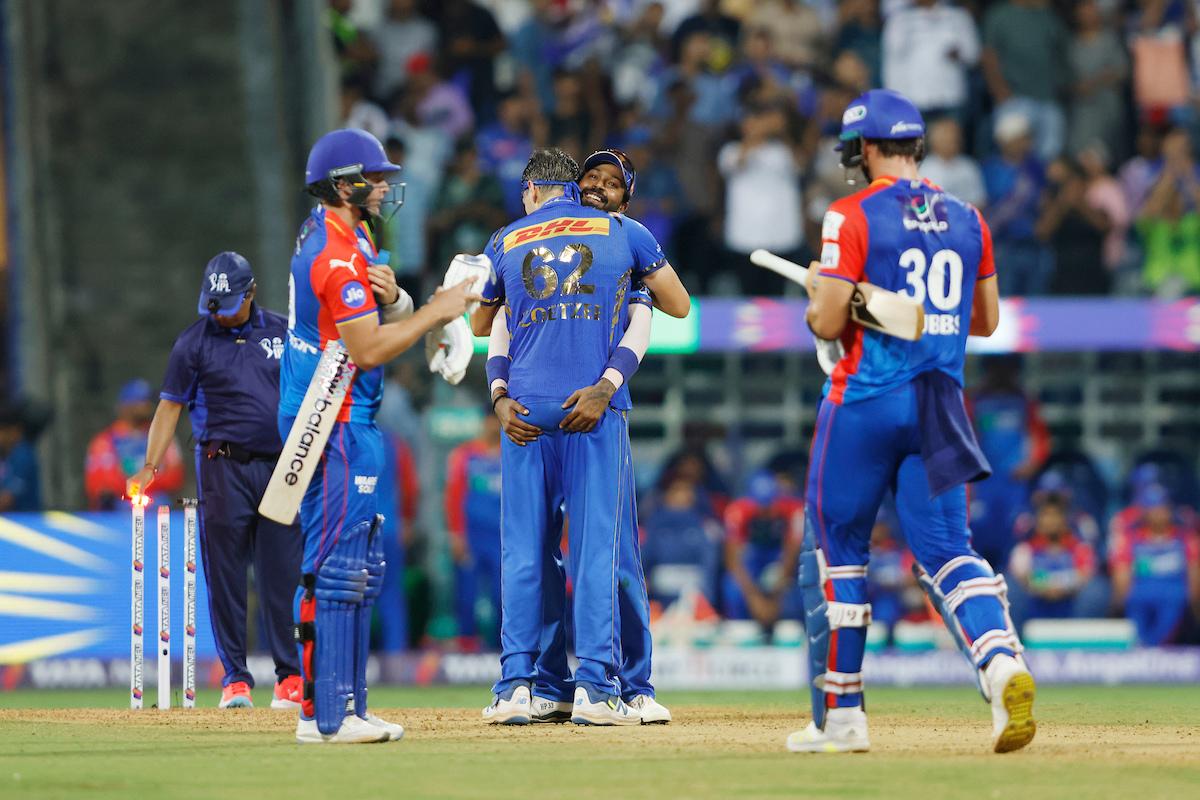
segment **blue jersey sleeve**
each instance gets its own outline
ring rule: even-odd
[[[195,334],[195,327],[190,327],[180,334],[172,347],[160,394],[161,398],[185,405],[189,404],[195,399],[198,376],[198,338]]]
[[[625,218],[625,223],[628,229],[628,239],[634,262],[633,273],[635,278],[641,279],[663,267],[668,262],[660,245],[648,229],[635,220]]]
[[[489,307],[497,306],[505,301],[503,278],[500,274],[500,262],[503,255],[503,241],[502,237],[504,230],[503,228],[494,232],[484,252],[492,261],[494,268],[494,278],[487,282],[480,293],[483,298],[482,305]]]

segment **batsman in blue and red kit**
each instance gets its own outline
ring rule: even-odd
[[[1004,580],[970,547],[965,483],[990,474],[965,413],[962,392],[966,339],[971,330],[988,336],[999,319],[990,233],[978,210],[917,177],[916,165],[923,150],[924,123],[915,107],[898,93],[874,89],[857,98],[844,112],[840,146],[845,167],[863,170],[870,182],[865,188],[832,204],[823,221],[820,269],[807,318],[817,337],[839,337],[845,352],[826,381],[812,441],[800,575],[804,598],[812,688],[813,724],[788,738],[789,749],[808,753],[867,749],[862,666],[870,611],[867,577],[870,535],[886,490],[892,489],[902,532],[921,570],[921,582],[975,669],[986,699],[1004,693],[1004,709],[993,703],[996,750],[1015,749],[1032,740],[1032,681],[1019,656],[1022,648],[1008,615]],[[907,342],[849,321],[851,296],[860,281],[906,295],[924,306],[924,336]],[[1009,689],[1029,703],[1009,709]]]
[[[340,339],[357,368],[299,510],[304,539],[301,584],[294,599],[304,692],[296,739],[302,742],[362,742],[401,738],[404,729],[381,720],[367,710],[366,667],[372,605],[381,592],[386,564],[377,490],[384,459],[382,436],[374,421],[382,396],[382,364],[405,350],[426,332],[465,311],[466,285],[440,292],[431,302],[413,314],[411,300],[395,286],[395,275],[383,265],[366,218],[378,216],[397,188],[386,179],[401,168],[389,162],[380,142],[363,130],[339,130],[325,135],[312,147],[306,169],[307,190],[321,201],[301,226],[291,264],[288,342],[282,365],[278,426],[285,441],[297,417],[324,348]],[[388,316],[399,303],[409,307],[393,323]]]
[[[349,571],[366,559],[367,540],[382,542],[374,528],[377,509],[376,486],[383,460],[382,437],[373,420],[382,395],[382,368],[358,371],[346,396],[324,454],[303,499],[300,516],[304,532],[304,551],[301,568],[305,581],[296,591],[295,614],[301,629],[300,653],[306,686],[301,715],[310,719],[316,715],[314,682],[335,669],[333,657],[350,656],[357,635],[349,631],[339,631],[338,642],[326,650],[332,662],[323,670],[315,664],[316,633],[305,630],[305,624],[318,624],[317,577],[333,550],[342,542],[353,551],[336,567]],[[365,270],[377,258],[376,246],[364,222],[352,228],[319,204],[301,227],[291,265],[290,290],[292,304],[288,346],[282,366],[279,433],[286,440],[326,343],[340,338],[337,325],[378,311]],[[326,735],[335,733],[343,721],[337,717],[335,725],[318,725]],[[362,605],[361,596],[357,604],[346,600],[337,605]]]
[[[511,366],[505,395],[495,397],[524,409],[525,423],[536,427],[537,435],[518,444],[511,436],[502,442],[502,584],[501,679],[496,683],[494,710],[519,688],[524,699],[537,679],[542,643],[546,566],[557,554],[561,508],[570,520],[569,562],[574,594],[573,618],[576,655],[580,663],[575,675],[577,721],[635,725],[640,720],[621,702],[618,588],[620,569],[621,538],[638,535],[625,510],[631,505],[632,467],[627,431],[628,387],[604,391],[602,374],[624,357],[618,343],[626,325],[631,281],[646,280],[668,265],[659,246],[641,225],[580,204],[577,163],[560,150],[535,151],[522,178],[527,216],[494,234],[486,251],[496,267],[497,282],[484,289],[485,307],[472,319],[476,332],[490,330],[494,309],[504,302],[510,341]],[[607,708],[603,720],[580,718],[580,706]],[[587,424],[575,424],[586,412]]]

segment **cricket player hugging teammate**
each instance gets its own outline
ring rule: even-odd
[[[898,93],[875,89],[858,97],[844,112],[838,148],[846,170],[862,170],[869,183],[865,188],[832,204],[824,219],[819,274],[813,276],[806,320],[817,338],[840,341],[843,350],[826,383],[812,442],[800,576],[805,604],[813,722],[787,739],[788,749],[798,752],[843,752],[868,750],[862,667],[869,614],[866,577],[870,534],[885,489],[893,489],[903,534],[917,562],[918,579],[976,671],[979,688],[993,711],[993,748],[997,753],[1020,749],[1034,738],[1032,710],[1035,686],[1007,610],[1006,584],[970,546],[965,483],[991,474],[966,416],[962,396],[966,336],[992,334],[1000,318],[990,233],[979,211],[918,177],[917,165],[923,155],[924,123],[916,107]],[[924,307],[924,334],[909,342],[860,323],[851,313],[852,300],[863,280],[888,291],[903,293]]]
[[[577,724],[626,725],[669,720],[669,714],[654,702],[649,680],[648,614],[636,543],[637,529],[627,419],[630,404],[627,383],[645,349],[629,347],[630,292],[636,282],[643,282],[657,308],[680,318],[688,313],[691,300],[651,234],[636,221],[609,212],[605,191],[597,192],[592,205],[581,202],[578,164],[560,149],[534,151],[522,175],[522,200],[528,216],[496,232],[486,250],[496,267],[496,280],[483,290],[485,301],[470,319],[476,335],[492,335],[488,370],[495,408],[508,437],[502,441],[501,542],[501,677],[483,717],[486,722],[512,724],[569,719]],[[564,586],[559,545],[565,510],[570,523],[569,565],[574,591],[575,651],[580,663],[573,678],[568,670],[563,620]],[[617,151],[603,151],[593,166],[608,162],[616,210],[622,208],[634,184],[633,169]],[[627,665],[623,645],[628,637],[638,650],[637,667]],[[503,302],[505,323],[498,332],[492,325]]]
[[[304,538],[302,581],[295,598],[296,628],[304,690],[295,739],[302,743],[353,743],[399,740],[404,729],[367,711],[366,670],[371,608],[382,587],[385,567],[375,489],[383,462],[382,439],[374,420],[382,395],[382,364],[457,318],[460,323],[490,272],[475,271],[452,287],[440,289],[426,305],[414,311],[413,300],[396,285],[394,274],[376,247],[370,223],[388,206],[394,214],[402,185],[388,182],[400,167],[389,162],[381,144],[370,134],[356,130],[337,130],[320,138],[309,153],[305,184],[319,203],[301,226],[291,263],[288,344],[281,366],[281,392],[278,422],[285,446],[259,508],[264,515],[290,524],[298,507]],[[457,364],[461,353],[442,357]]]

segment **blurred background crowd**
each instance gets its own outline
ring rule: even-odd
[[[698,294],[778,293],[783,286],[764,273],[740,269],[752,248],[763,247],[807,261],[828,202],[852,191],[832,149],[843,110],[856,95],[876,85],[898,90],[918,104],[930,128],[924,176],[981,208],[993,231],[1002,295],[1150,293],[1171,297],[1200,291],[1200,174],[1194,156],[1197,24],[1192,0],[947,2],[943,0],[518,0],[422,2],[418,0],[333,0],[327,13],[340,60],[343,122],[371,130],[405,161],[409,196],[394,236],[393,265],[410,276],[438,269],[454,251],[478,251],[489,231],[521,213],[516,184],[531,146],[558,146],[580,157],[605,145],[624,149],[639,169],[638,193],[628,212],[648,224]]]
[[[861,186],[848,185],[833,149],[842,111],[855,96],[874,85],[897,89],[920,106],[929,127],[925,177],[981,208],[992,230],[1002,296],[1099,295],[1179,297],[1200,291],[1200,170],[1193,145],[1199,133],[1200,29],[1192,0],[969,1],[917,0],[330,0],[324,19],[334,46],[343,124],[372,131],[404,168],[405,204],[383,233],[393,266],[413,295],[429,291],[455,252],[479,252],[493,230],[521,215],[518,178],[532,148],[553,145],[582,158],[599,147],[619,147],[631,156],[639,175],[629,214],[649,226],[695,295],[779,295],[791,290],[765,271],[744,269],[747,253],[760,246],[805,263],[811,256],[826,205]],[[976,547],[1008,580],[1015,618],[1128,617],[1142,643],[1200,642],[1200,553],[1194,448],[1151,447],[1124,457],[1119,475],[1096,464],[1077,440],[1056,440],[1040,419],[1038,399],[1024,388],[1018,356],[994,356],[975,365],[970,409],[995,475],[972,488],[971,523]],[[740,619],[758,633],[793,629],[802,616],[794,587],[808,453],[790,444],[764,458],[743,458],[732,433],[696,423],[673,452],[638,466],[643,553],[652,601],[673,627]],[[480,394],[459,420],[437,409],[447,387],[433,385],[418,358],[392,365],[379,422],[389,435],[394,509],[407,548],[406,605],[380,634],[386,651],[434,642],[467,650],[495,646],[498,627],[499,431]],[[143,380],[121,389],[116,421],[88,447],[85,483],[90,508],[113,507],[142,459],[156,392]],[[898,624],[929,618],[895,519],[885,508],[876,525],[871,569],[874,615],[890,638]],[[41,508],[32,439],[44,422],[33,408],[0,412],[0,511]],[[161,493],[184,492],[183,456],[176,449],[158,480]]]

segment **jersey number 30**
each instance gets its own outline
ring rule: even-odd
[[[556,254],[548,248],[541,246],[531,249],[526,255],[522,264],[522,276],[524,287],[531,298],[538,300],[549,298],[559,288],[559,276],[553,265],[556,260],[568,266],[574,260],[575,256],[579,255],[579,264],[562,282],[561,294],[565,296],[583,294],[593,294],[595,289],[594,284],[582,284],[582,277],[591,268],[593,261],[593,252],[586,244],[574,243],[565,246],[560,253]],[[541,288],[538,288],[538,278],[541,278]]]
[[[924,303],[926,296],[937,309],[949,312],[957,309],[962,299],[963,269],[962,259],[955,251],[947,249],[936,251],[928,262],[924,251],[918,248],[910,248],[902,253],[899,260],[899,266],[907,271],[905,276],[910,289],[909,295],[918,303]]]

